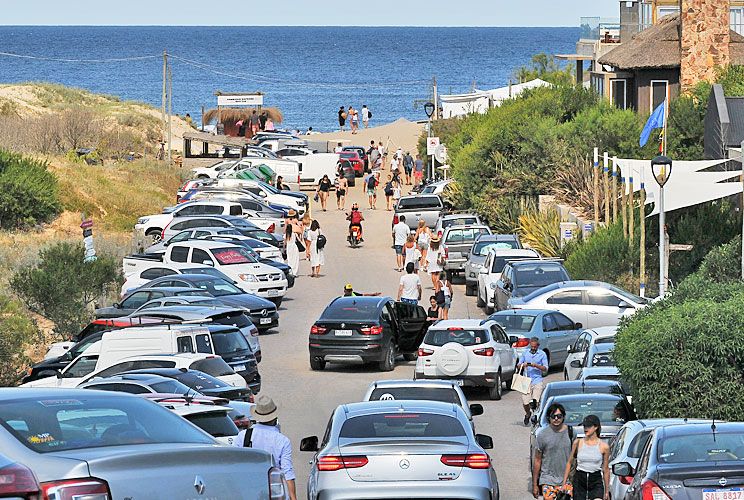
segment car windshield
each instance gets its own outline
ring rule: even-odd
[[[231,330],[229,331],[216,333],[212,333],[212,338],[214,343],[215,353],[222,355],[228,355],[250,351],[250,347],[245,338],[238,330]]]
[[[87,396],[55,396],[27,399],[5,400],[0,407],[0,424],[20,442],[35,452],[44,453],[111,446],[168,443],[185,443],[214,444],[211,440],[182,419],[168,410],[138,397],[119,395],[96,395]]]
[[[181,270],[181,274],[199,274],[211,276],[219,278],[226,280],[229,280],[229,277],[220,271],[212,267],[208,267],[190,268]]]
[[[198,288],[204,290],[214,297],[217,297],[233,295],[244,294],[243,291],[227,281],[220,279],[214,279],[212,280],[204,280],[194,281],[193,285]]]
[[[357,159],[358,157],[357,153],[351,152],[343,152],[339,154],[341,158],[350,159]]]
[[[425,413],[408,413],[396,412],[394,413],[381,413],[350,418],[344,422],[339,435],[339,439],[380,438],[410,438],[465,437],[465,432],[463,427],[457,419],[444,415]]]
[[[479,241],[474,244],[473,253],[474,255],[483,256],[487,256],[491,250],[506,250],[513,249],[517,248],[515,241],[500,241],[496,242],[492,241]]]
[[[609,399],[593,400],[589,394],[580,399],[560,401],[566,410],[566,416],[565,423],[570,425],[579,426],[583,420],[588,415],[596,415],[602,423],[614,425],[628,421],[629,416],[623,403],[618,399]],[[543,424],[547,425],[547,416],[545,412],[543,415]]]
[[[691,463],[706,462],[739,461],[744,460],[744,432],[712,432],[710,426],[706,424],[699,424],[701,433],[669,437],[660,441],[658,448],[658,458],[661,463]]]
[[[189,415],[185,416],[186,419],[209,434],[215,437],[225,437],[237,435],[239,431],[237,427],[233,422],[226,412],[209,412]]]
[[[439,198],[430,196],[416,196],[418,197],[402,198],[399,200],[397,208],[400,209],[431,208],[438,209],[442,206]]]
[[[507,261],[530,260],[536,258],[533,256],[528,257],[526,256],[509,256],[508,255],[504,256],[494,257],[491,270],[492,273],[499,274],[502,272],[507,262]]]
[[[442,229],[445,229],[451,226],[460,225],[471,225],[479,223],[477,217],[474,216],[470,217],[463,217],[457,218],[443,219],[442,224]]]
[[[192,389],[177,380],[170,379],[165,381],[150,384],[150,387],[158,393],[169,394],[186,394],[192,392]]]
[[[497,322],[507,333],[525,333],[530,332],[537,316],[525,314],[507,314],[505,315],[495,315],[490,318]]]
[[[203,372],[214,377],[226,376],[235,374],[231,367],[220,357],[209,357],[195,362],[191,364],[190,369]]]
[[[471,346],[485,343],[489,341],[489,335],[484,329],[461,329],[449,329],[445,330],[429,329],[424,339],[424,343],[433,346],[443,346],[448,343],[454,342],[463,346]]]
[[[326,308],[321,317],[321,320],[349,320],[376,321],[378,318],[378,306],[377,302],[369,301],[346,301],[342,304],[333,304]]]
[[[554,283],[562,281],[568,281],[569,277],[562,265],[554,263],[535,263],[537,264],[522,265],[515,267],[515,284],[520,287],[542,287]]]
[[[591,352],[592,356],[591,361],[587,366],[605,367],[611,367],[616,366],[613,352],[614,348],[614,344],[608,344],[595,345]]]
[[[626,291],[614,286],[609,286],[609,289],[628,300],[636,304],[646,304],[650,303],[649,299],[645,298],[639,296]]]
[[[544,401],[549,398],[558,396],[584,393],[605,394],[612,394],[623,395],[624,393],[621,387],[616,384],[603,384],[601,385],[587,385],[587,387],[583,389],[578,385],[573,385],[566,387],[558,387],[554,388],[546,387],[546,395],[542,397]],[[587,377],[588,379],[592,377]]]
[[[275,188],[275,187],[268,184],[263,183],[259,183],[263,188],[270,192],[274,194],[281,194],[280,191]]]
[[[419,386],[413,386],[411,387],[389,387],[377,388],[373,390],[369,398],[370,401],[387,400],[418,400],[437,401],[461,405],[462,403],[457,393],[454,388],[423,387]]]
[[[235,265],[255,263],[256,262],[253,256],[246,249],[238,247],[225,247],[225,248],[212,249],[212,253],[216,260],[222,265]]]
[[[177,376],[178,381],[191,388],[200,392],[204,389],[217,389],[221,388],[232,387],[227,383],[208,374],[195,370],[191,370],[191,371],[180,373]]]

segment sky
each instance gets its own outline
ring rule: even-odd
[[[372,2],[361,0],[255,0],[212,3],[202,0],[127,0],[116,2],[109,0],[2,0],[1,25],[170,25],[295,26],[578,26],[580,16],[619,17],[619,0],[471,0],[464,2],[437,0],[376,0]]]

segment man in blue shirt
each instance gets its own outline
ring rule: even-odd
[[[518,370],[526,369],[524,374],[531,379],[530,389],[529,393],[522,395],[524,411],[525,411],[524,426],[529,425],[533,405],[531,401],[539,401],[544,390],[543,373],[547,373],[548,369],[548,361],[547,356],[543,350],[539,349],[539,339],[533,336],[530,340],[530,350],[524,352],[519,361]]]

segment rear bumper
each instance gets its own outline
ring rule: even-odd
[[[466,260],[459,260],[451,261],[453,260],[448,260],[443,267],[447,271],[457,273],[464,272],[465,268]]]
[[[495,473],[492,480],[486,470],[473,474],[463,472],[457,480],[447,481],[415,481],[365,482],[348,480],[320,481],[319,490],[315,496],[309,495],[312,500],[318,499],[327,500],[362,500],[373,499],[377,500],[430,499],[441,499],[458,500],[462,499],[483,500],[495,500],[499,499],[498,484],[495,479]]]
[[[415,379],[429,379],[452,380],[462,381],[462,386],[467,387],[491,387],[495,386],[496,382],[497,373],[487,373],[484,375],[467,375],[449,376],[442,374],[437,374],[429,375],[417,370],[415,373]]]
[[[235,372],[242,377],[246,382],[248,388],[250,388],[253,393],[256,394],[260,392],[261,386],[261,376],[256,370],[255,372],[243,371],[239,372]]]
[[[378,343],[372,342],[363,346],[357,345],[351,346],[339,344],[335,345],[331,344],[322,344],[311,339],[309,346],[310,357],[325,360],[331,362],[365,362],[378,361],[382,355],[382,349],[383,342],[380,338]]]

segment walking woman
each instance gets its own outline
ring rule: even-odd
[[[321,205],[323,211],[327,211],[326,207],[329,194],[332,184],[327,174],[322,177],[323,178],[319,181],[318,188],[318,194],[320,199]]]
[[[392,207],[393,186],[392,175],[387,175],[387,181],[384,187],[384,192],[386,199],[386,206],[387,211],[391,211]]]
[[[310,262],[311,270],[311,277],[320,277],[321,266],[325,263],[323,248],[318,249],[318,240],[322,233],[320,226],[317,220],[312,220],[307,236],[306,245],[306,255]]]
[[[428,271],[431,275],[432,284],[435,291],[439,290],[438,285],[439,279],[439,275],[442,271],[442,261],[443,257],[441,248],[440,247],[440,238],[437,236],[433,236],[431,240],[430,248],[427,254],[426,260]]]
[[[427,311],[427,321],[432,322],[437,321],[440,317],[440,308],[436,300],[436,296],[432,295],[430,298],[430,307]]]
[[[442,291],[443,295],[444,301],[440,308],[440,319],[448,320],[448,312],[451,306],[451,304],[453,293],[451,282],[449,280],[446,272],[442,271],[439,275],[439,278],[437,283],[438,291],[435,287],[435,292]]]
[[[574,441],[570,457],[565,470],[563,481],[564,489],[568,486],[570,473],[574,459],[576,462],[576,470],[572,482],[574,500],[609,500],[609,482],[610,478],[609,467],[609,445],[600,440],[601,426],[599,418],[595,415],[587,415],[582,422],[585,437]]]
[[[287,256],[286,261],[291,270],[292,275],[297,276],[299,271],[300,251],[300,245],[303,251],[306,249],[300,240],[302,233],[302,229],[297,226],[292,219],[285,227],[285,235],[284,242]]]
[[[416,241],[421,254],[421,266],[425,272],[428,272],[427,259],[427,252],[429,248],[429,244],[431,239],[431,231],[424,220],[420,220],[415,235]]]
[[[404,269],[409,262],[414,264],[414,268],[416,272],[418,272],[419,266],[420,254],[418,249],[415,244],[415,240],[413,235],[409,235],[406,242],[404,246]]]

